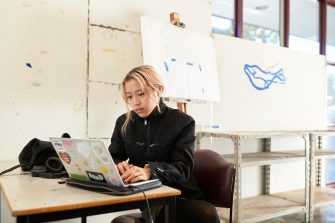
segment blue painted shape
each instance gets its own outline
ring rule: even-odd
[[[169,71],[169,69],[167,63],[168,62],[164,62],[165,70],[168,71]]]
[[[171,58],[171,61],[174,62],[177,60],[175,58]]]
[[[257,65],[253,65],[245,64],[244,67],[244,71],[247,75],[251,84],[258,90],[264,90],[268,89],[271,85],[272,84],[285,84],[286,82],[286,78],[284,75],[284,71],[281,67],[278,71],[274,72],[264,70],[258,66]]]
[[[193,63],[191,62],[187,62],[186,65],[193,66]]]
[[[199,67],[199,71],[202,71],[202,68],[200,64],[197,66]]]
[[[220,127],[220,125],[218,124],[213,124],[212,123],[211,128],[214,128],[219,129]]]
[[[26,66],[30,68],[32,68],[32,65],[30,63],[26,63]]]

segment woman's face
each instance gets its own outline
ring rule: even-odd
[[[154,93],[152,89],[149,87],[145,85],[143,90],[137,80],[133,79],[131,79],[125,82],[125,93],[126,101],[132,108],[136,113],[138,115],[143,118],[147,117],[153,110],[157,105],[157,102],[155,98],[159,98],[158,97],[154,97]]]

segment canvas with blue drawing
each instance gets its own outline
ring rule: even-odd
[[[167,23],[163,23],[155,19],[143,16],[141,19],[141,32],[143,55],[143,60],[144,64],[149,64],[153,66],[162,77],[165,87],[163,97],[178,101],[220,101],[220,92],[214,42],[210,36],[194,32],[190,30],[181,28]]]
[[[277,84],[285,84],[286,82],[286,77],[285,77],[283,68],[277,68],[277,70],[273,69],[264,69],[257,65],[244,64],[244,72],[247,76],[251,84],[255,89],[260,90],[265,90],[270,88],[270,86]]]

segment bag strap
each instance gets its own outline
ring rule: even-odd
[[[12,167],[1,172],[0,171],[0,176],[4,174],[12,171],[20,167],[20,164],[16,165]]]

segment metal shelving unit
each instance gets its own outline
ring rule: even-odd
[[[310,199],[311,200],[310,209],[310,219],[313,219],[313,215],[314,209],[320,207],[329,205],[335,203],[335,189],[324,187],[321,186],[321,159],[330,159],[335,158],[335,150],[324,149],[322,143],[322,137],[335,136],[335,131],[328,131],[314,131],[310,132],[310,137],[311,145],[310,149],[311,171],[311,179],[310,190],[312,191]]]
[[[312,139],[309,132],[303,131],[280,131],[258,132],[229,132],[207,131],[199,131],[196,135],[196,149],[200,149],[200,140],[204,137],[214,137],[231,139],[234,145],[234,154],[225,155],[226,158],[234,163],[236,168],[236,181],[234,199],[234,222],[240,222],[247,223],[256,222],[303,211],[305,214],[305,221],[309,223],[312,208],[310,200],[312,196],[311,191],[311,178],[310,147],[308,142]],[[274,164],[301,161],[305,161],[305,188],[301,190],[288,191],[286,192],[270,194],[270,165]],[[241,167],[262,166],[264,174],[264,194],[258,196],[247,198],[241,198]],[[276,137],[301,137],[305,142],[305,149],[301,150],[291,149],[293,150],[276,152],[271,150],[271,139]],[[248,139],[259,139],[263,140],[263,152],[251,153],[243,153],[241,147],[241,142]]]

